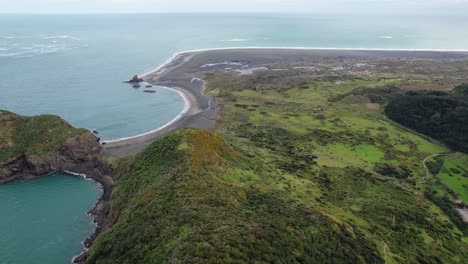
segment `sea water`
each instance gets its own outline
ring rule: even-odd
[[[102,139],[113,139],[137,135],[159,127],[174,118],[183,108],[183,100],[177,92],[156,88],[159,92],[151,94],[121,82],[137,74],[146,72],[160,65],[175,53],[186,50],[207,48],[264,46],[275,47],[309,47],[415,49],[468,49],[468,16],[443,16],[337,15],[315,14],[303,15],[253,14],[128,14],[94,15],[0,15],[0,108],[26,115],[53,114],[61,116],[75,126],[98,130]]]
[[[62,174],[58,174],[31,181],[17,181],[0,185],[0,263],[9,264],[39,264],[70,263],[72,258],[84,250],[82,243],[92,232],[95,227],[92,223],[92,218],[86,214],[93,206],[101,193],[100,187],[96,182]]]
[[[177,52],[195,49],[231,47],[308,47],[343,48],[422,49],[468,49],[468,16],[379,15],[311,14],[278,15],[280,14],[153,14],[94,15],[0,15],[0,108],[26,115],[53,114],[63,117],[74,126],[98,130],[102,139],[113,139],[137,135],[157,128],[174,118],[184,107],[183,100],[177,92],[156,87],[157,93],[149,94],[122,82],[135,74],[147,72],[157,67]],[[0,186],[0,262],[21,264],[40,263],[68,263],[74,255],[82,250],[81,242],[93,231],[92,219],[84,214],[95,204],[100,189],[93,182],[62,175],[57,175],[27,182],[15,182]]]

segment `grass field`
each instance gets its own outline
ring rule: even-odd
[[[453,262],[461,261],[463,254],[459,253],[452,255],[449,245],[456,244],[462,248],[467,248],[462,231],[453,225],[447,226],[449,219],[443,210],[426,199],[424,193],[439,187],[431,182],[421,183],[425,173],[422,161],[432,154],[450,152],[448,148],[435,141],[390,121],[383,112],[385,100],[379,105],[369,105],[370,98],[376,94],[391,97],[396,87],[405,85],[411,81],[400,76],[383,75],[368,75],[357,79],[355,75],[339,77],[344,83],[336,84],[336,78],[330,81],[322,76],[311,78],[306,85],[294,86],[294,81],[285,89],[265,88],[260,91],[251,87],[269,87],[262,82],[272,72],[263,72],[251,77],[228,76],[221,74],[213,76],[209,82],[209,90],[220,97],[222,111],[216,132],[237,150],[260,164],[256,173],[261,180],[254,181],[265,191],[280,192],[282,197],[300,204],[317,208],[336,222],[361,231],[378,249],[381,255],[390,263],[412,262],[423,256]],[[455,192],[462,192],[466,188],[459,184],[464,178],[458,174],[447,180],[448,174],[441,174],[442,179]],[[448,169],[461,162],[455,159],[444,164]],[[383,92],[390,86],[393,92]],[[447,189],[443,189],[443,195],[447,195]]]
[[[456,193],[457,193],[464,202],[468,201],[468,155],[461,153],[455,153],[444,157],[444,162],[443,167],[440,172],[439,176],[446,185]]]

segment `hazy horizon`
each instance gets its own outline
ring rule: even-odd
[[[426,1],[418,0],[409,3],[402,0],[366,1],[362,0],[318,0],[314,1],[300,0],[283,1],[279,0],[239,0],[235,1],[219,0],[181,1],[157,0],[44,0],[40,1],[34,0],[20,0],[13,2],[9,0],[0,0],[0,13],[25,14],[90,14],[113,13],[292,13],[303,14],[326,13],[346,13],[409,14],[465,14],[468,9],[468,0],[430,0]]]

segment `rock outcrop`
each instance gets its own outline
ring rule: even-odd
[[[139,83],[143,81],[144,80],[137,75],[135,75],[132,77],[133,78],[129,80],[124,82],[125,83]]]
[[[44,154],[34,155],[30,155],[23,153],[8,159],[4,162],[0,162],[0,183],[6,182],[16,179],[30,179],[62,171],[68,171],[85,174],[94,178],[101,176],[106,175],[109,169],[107,165],[99,155],[101,147],[94,136],[90,132],[86,132],[79,136],[67,139],[63,144],[59,145],[55,149]]]

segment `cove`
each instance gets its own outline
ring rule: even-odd
[[[73,257],[84,250],[82,243],[93,231],[95,226],[92,222],[92,217],[86,214],[94,205],[102,192],[99,184],[91,180],[86,180],[82,178],[61,173],[29,181],[15,181],[0,185],[0,249],[1,263],[29,264],[40,263],[58,264],[63,263],[70,263]]]

